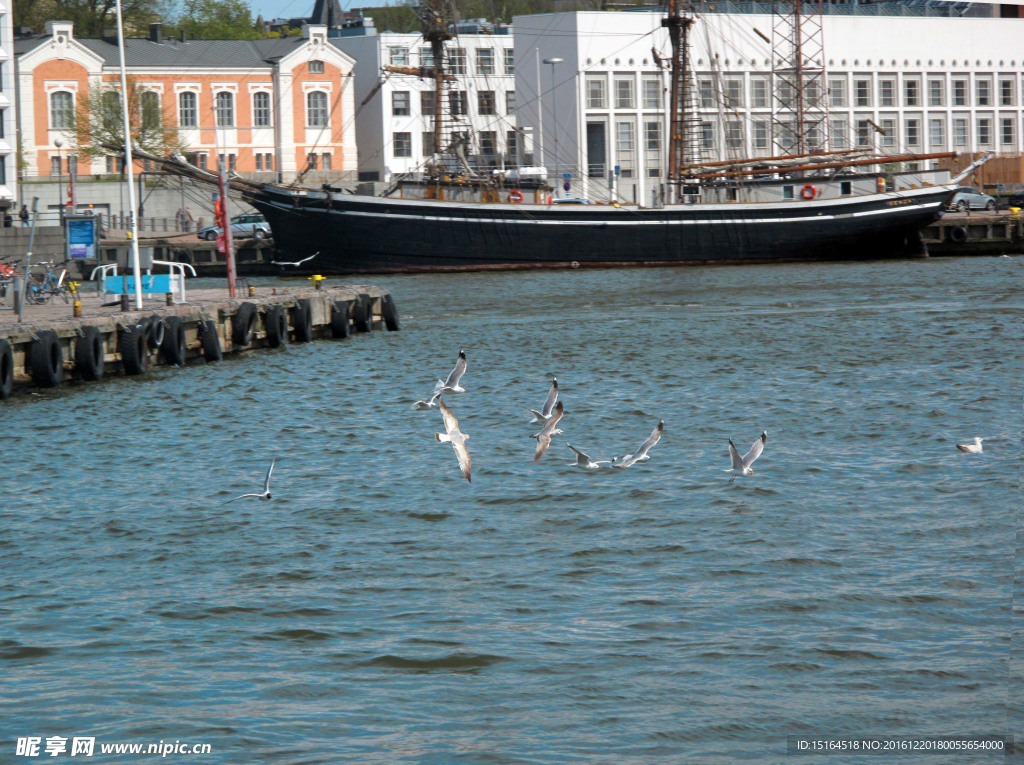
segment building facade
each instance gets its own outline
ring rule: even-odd
[[[935,18],[825,15],[822,20],[827,84],[828,147],[833,150],[855,148],[876,149],[889,154],[955,151],[972,154],[988,151],[1019,157],[1024,149],[1024,46],[1024,18]],[[663,65],[671,48],[656,12],[576,12],[515,18],[515,40],[520,124],[537,125],[545,165],[556,174],[561,194],[648,204],[665,179],[668,71]],[[694,94],[701,131],[698,140],[710,160],[780,154],[773,138],[775,84],[771,72],[772,45],[754,31],[772,32],[771,15],[704,13],[698,19],[691,33]]]
[[[353,60],[327,41],[326,26],[308,25],[301,37],[249,41],[164,38],[159,25],[152,25],[148,39],[125,39],[127,73],[141,93],[140,98],[161,112],[164,124],[174,130],[188,160],[199,166],[215,171],[222,156],[229,172],[258,179],[288,181],[300,176],[312,182],[354,180],[356,151],[352,95]],[[116,39],[76,39],[72,23],[48,21],[46,35],[16,40],[19,118],[24,174],[29,177],[118,174],[121,162],[113,155],[91,159],[77,150],[76,113],[98,91],[120,93],[120,60]]]
[[[383,67],[433,67],[431,48],[419,34],[382,33],[332,38],[331,42],[357,61],[355,77],[355,102],[359,104],[356,123],[360,180],[368,181],[390,181],[394,176],[419,172],[436,151],[430,122],[435,96],[433,79],[384,72]],[[454,130],[469,137],[469,161],[477,170],[516,166],[525,147],[521,134],[517,131],[516,72],[513,37],[509,34],[458,33],[447,43],[448,69],[459,81],[446,93]]]
[[[10,0],[0,0],[0,215],[14,207],[18,199],[17,178],[17,137],[15,113],[16,109],[14,69],[13,60],[13,17]]]

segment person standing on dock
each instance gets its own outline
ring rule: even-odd
[[[24,204],[22,204],[19,214],[20,219],[22,227],[27,227],[29,224],[29,219],[30,215],[27,206]]]

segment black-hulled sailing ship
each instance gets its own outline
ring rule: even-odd
[[[670,0],[663,22],[671,43],[667,182],[663,198],[648,206],[629,204],[550,204],[552,190],[543,180],[497,174],[480,175],[458,165],[459,143],[448,141],[453,160],[432,162],[419,179],[400,181],[384,196],[356,195],[326,186],[320,189],[240,181],[231,183],[270,223],[276,248],[290,262],[318,253],[314,266],[319,273],[399,272],[466,269],[730,263],[920,256],[926,254],[919,231],[937,218],[955,186],[946,174],[933,186],[918,171],[892,172],[893,167],[956,155],[950,153],[878,157],[852,151],[825,151],[797,140],[790,153],[747,160],[698,161],[688,149],[696,144],[686,131],[693,124],[692,73],[688,71],[688,36],[695,21],[679,0]],[[444,0],[430,0],[420,8],[425,38],[433,52],[433,66],[406,73],[432,79],[439,97],[453,77],[446,70],[445,44],[452,20],[446,16]],[[442,109],[448,98],[435,97],[434,147],[444,146]],[[802,103],[801,51],[797,49],[796,103]],[[789,125],[808,125],[807,116],[797,111]]]

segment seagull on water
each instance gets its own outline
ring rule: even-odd
[[[658,424],[647,439],[634,454],[614,459],[612,463],[614,467],[625,468],[630,466],[637,462],[650,459],[648,452],[659,440],[664,430],[664,423],[661,419]]]
[[[459,422],[443,401],[443,399],[438,398],[439,406],[443,417],[446,433],[435,432],[435,437],[438,442],[448,442],[452,444],[462,472],[467,481],[471,482],[471,459],[464,442],[471,437],[461,432],[459,428]]]
[[[534,458],[535,463],[542,458],[549,446],[553,435],[563,434],[562,430],[555,427],[563,415],[563,406],[562,402],[558,402],[555,407],[551,416],[546,420],[542,429],[531,437],[537,439],[537,445]]]
[[[420,400],[413,403],[412,408],[418,410],[424,410],[438,407],[437,406],[437,400],[441,394],[441,390],[436,390],[428,400]]]
[[[984,439],[980,437],[974,437],[973,443],[959,444],[956,445],[961,452],[978,454],[983,452],[982,443],[981,443]]]
[[[747,453],[741,457],[731,439],[729,441],[729,450],[731,461],[731,468],[726,471],[733,473],[730,483],[738,475],[746,476],[754,473],[751,464],[761,455],[767,438],[767,432],[763,431],[759,438],[754,442]]]
[[[538,411],[527,407],[519,406],[532,414],[534,418],[530,422],[544,422],[551,417],[553,410],[559,394],[557,378],[552,378],[551,387],[542,409]]]
[[[276,462],[276,458],[274,458],[266,474],[263,493],[247,493],[234,498],[222,504],[225,504],[246,497],[255,497],[261,499],[271,499],[270,486],[270,480],[273,469]]]
[[[612,460],[593,460],[586,454],[567,443],[566,445],[577,455],[577,460],[569,465],[576,468],[591,470],[599,469],[602,464],[611,464]]]
[[[314,258],[320,254],[320,251],[318,251],[310,256],[301,260],[293,262],[285,262],[271,261],[271,263],[276,265],[283,266],[290,266],[297,267],[302,264]]]
[[[459,385],[459,382],[466,371],[467,365],[466,355],[464,350],[460,350],[458,359],[453,370],[449,375],[446,381],[439,380],[434,390],[442,392],[445,391],[450,391],[454,393],[460,393],[465,392],[465,389]]]

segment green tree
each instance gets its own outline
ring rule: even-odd
[[[109,147],[124,147],[123,112],[119,86],[112,88],[108,87],[92,87],[87,96],[78,101],[75,117],[75,129],[72,141],[77,153],[93,157],[99,157],[111,153]],[[140,148],[154,154],[165,156],[173,150],[180,150],[184,148],[175,129],[168,126],[171,121],[160,104],[160,95],[156,92],[139,88],[135,79],[127,77],[130,131],[133,143]]]
[[[181,14],[176,23],[177,28],[192,38],[203,39],[257,39],[263,36],[253,18],[249,4],[244,0],[185,0]]]
[[[13,7],[14,25],[30,27],[35,33],[43,33],[46,20],[67,20],[73,22],[76,37],[95,38],[101,37],[106,29],[116,27],[116,0],[14,0]],[[169,12],[171,5],[169,0],[122,0],[122,12],[126,37],[142,36],[147,33],[149,24],[160,20],[161,16]]]

